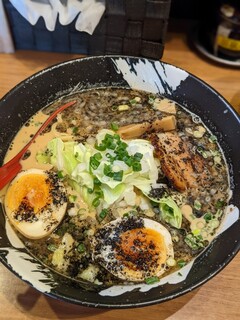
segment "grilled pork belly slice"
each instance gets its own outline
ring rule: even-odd
[[[153,134],[150,136],[150,140],[155,149],[155,155],[159,158],[162,170],[164,174],[174,188],[181,192],[185,191],[187,189],[197,188],[209,185],[208,170],[205,162],[203,158],[198,154],[193,152],[193,146],[190,141],[186,142],[180,138],[180,136],[175,132],[163,132],[165,133]]]

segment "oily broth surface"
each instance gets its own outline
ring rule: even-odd
[[[166,108],[165,112],[153,106],[157,98],[167,105],[176,107],[177,131],[184,141],[190,141],[198,154],[205,159],[213,175],[211,187],[204,189],[187,191],[179,193],[169,184],[169,191],[179,205],[185,207],[181,229],[174,228],[161,218],[158,207],[154,206],[150,213],[138,208],[136,213],[141,217],[148,217],[164,225],[171,233],[174,249],[176,264],[168,268],[167,273],[175,271],[190,261],[203,250],[206,245],[211,241],[223,215],[224,207],[227,203],[229,195],[228,173],[224,157],[212,134],[204,125],[199,118],[188,112],[180,106],[165,98],[134,90],[106,88],[77,93],[62,99],[60,104],[58,100],[50,106],[40,111],[25,124],[14,140],[6,156],[5,161],[11,159],[27,142],[30,137],[53,110],[68,101],[77,100],[76,104],[62,112],[42,135],[38,137],[22,161],[23,170],[33,168],[37,168],[49,170],[52,166],[48,164],[41,164],[35,159],[39,150],[44,150],[51,139],[58,137],[65,141],[75,141],[83,143],[91,141],[100,129],[110,129],[112,122],[121,127],[127,125],[145,122],[151,122],[169,115]],[[69,277],[78,280],[84,279],[89,281],[89,274],[95,274],[90,281],[101,284],[110,285],[122,282],[92,260],[91,249],[91,238],[98,228],[122,215],[113,203],[111,213],[102,221],[98,221],[96,211],[89,208],[78,193],[67,184],[68,194],[77,198],[74,204],[82,214],[72,216],[71,211],[73,204],[69,201],[68,209],[60,226],[46,239],[34,241],[25,238],[19,234],[25,245],[35,257],[48,266]],[[212,227],[204,229],[205,234],[200,247],[189,246],[185,240],[186,234],[190,233],[192,229],[201,231],[208,222],[205,214],[214,215],[216,219]],[[54,251],[61,246],[65,235],[69,234],[75,241],[69,250],[64,247],[65,253],[64,262],[53,265]],[[167,183],[166,178],[160,173],[160,182]],[[205,129],[202,137],[200,127]],[[82,245],[84,252],[80,251]]]

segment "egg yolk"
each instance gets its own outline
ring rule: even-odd
[[[47,177],[43,175],[37,174],[29,174],[21,177],[10,187],[8,194],[7,203],[9,208],[13,211],[17,210],[21,205],[27,207],[31,207],[35,213],[39,212],[44,207],[49,204],[51,198],[50,191],[50,182],[48,182]]]
[[[160,264],[165,263],[166,259],[166,248],[163,236],[156,231],[152,229],[147,228],[145,229],[137,228],[135,229],[129,230],[121,234],[119,243],[117,245],[117,259],[121,261],[124,265],[131,269],[136,270],[141,270],[146,271],[153,268],[157,268]]]

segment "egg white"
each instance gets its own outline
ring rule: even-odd
[[[62,220],[65,214],[67,206],[66,193],[63,183],[57,178],[56,173],[45,171],[38,169],[30,169],[21,172],[13,179],[8,188],[4,200],[5,212],[11,224],[22,234],[27,238],[34,239],[39,239],[47,236],[57,227]],[[39,198],[39,202],[44,201],[44,195],[41,199],[41,195],[44,194],[44,190],[50,190],[50,195],[48,198],[48,203],[43,203],[43,206],[38,208],[36,204],[31,202],[35,201],[33,197],[35,196]],[[28,210],[21,207],[24,200],[29,205],[30,211],[28,216]],[[28,190],[25,196],[25,200],[18,196],[26,193],[25,190]],[[18,207],[17,203],[20,203]]]
[[[92,242],[93,248],[93,259],[118,278],[127,281],[138,282],[142,282],[151,277],[159,277],[166,271],[167,261],[170,258],[174,258],[174,254],[172,241],[170,233],[164,226],[157,222],[146,218],[137,217],[125,218],[119,218],[105,225],[97,231]],[[136,246],[131,244],[132,249],[126,248],[127,252],[133,253],[133,258],[125,254],[126,261],[123,260],[123,256],[121,256],[121,243],[126,242],[123,246],[128,245],[126,238],[121,238],[124,233],[128,236],[133,231],[134,232],[147,234],[146,241],[151,240],[143,250],[139,259],[138,253],[135,259],[135,252],[141,250],[141,244],[139,247],[137,244],[141,238],[136,239]],[[153,244],[152,247],[154,250],[149,249],[148,244]]]

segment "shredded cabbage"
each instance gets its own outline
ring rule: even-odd
[[[179,229],[180,227],[181,229],[182,219],[182,214],[180,209],[174,200],[170,197],[165,197],[167,198],[161,198],[159,202],[160,204],[161,217],[162,217],[164,221],[168,223],[172,226]]]
[[[112,149],[107,149],[100,151],[94,146],[87,143],[63,142],[60,138],[56,138],[50,141],[47,146],[49,157],[49,162],[55,167],[63,172],[73,182],[70,182],[71,186],[81,193],[84,198],[89,203],[96,196],[95,179],[99,182],[103,197],[99,196],[102,203],[103,207],[107,207],[121,198],[127,189],[135,187],[146,193],[150,191],[152,184],[156,183],[158,176],[158,171],[157,164],[154,158],[153,153],[154,149],[150,142],[142,139],[136,139],[129,141],[125,141],[118,136],[119,141],[126,144],[126,150],[129,157],[139,154],[143,157],[139,161],[141,170],[135,172],[132,167],[126,164],[124,161],[116,159],[111,163],[109,156],[114,158],[116,150]],[[96,144],[99,145],[105,140],[106,134],[116,138],[116,134],[113,130],[101,129],[96,136]],[[113,172],[121,172],[122,178],[114,180],[112,177],[106,175],[104,169],[110,165]],[[90,167],[91,156],[93,157],[100,153],[101,159],[97,168]],[[91,190],[94,192],[87,192]]]

